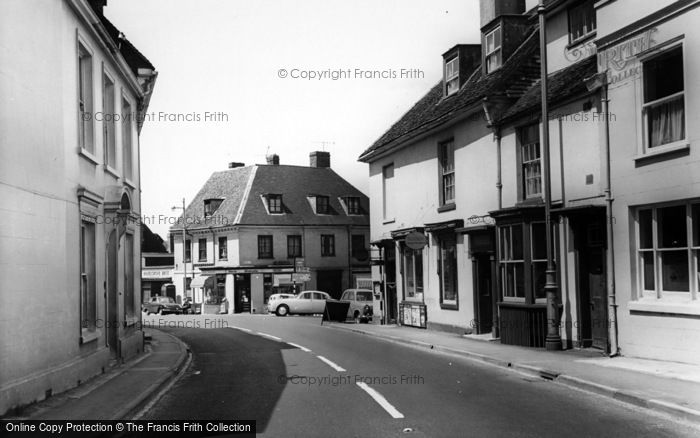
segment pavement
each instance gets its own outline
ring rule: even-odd
[[[589,392],[700,424],[700,366],[687,364],[622,357],[610,358],[594,350],[576,349],[557,352],[499,344],[481,336],[462,336],[450,333],[391,325],[324,323],[323,327],[332,330],[343,330],[383,339],[392,342],[457,355],[495,366],[512,370],[580,390]],[[187,345],[176,337],[151,328],[147,333],[146,353],[131,362],[118,366],[74,389],[27,407],[11,419],[45,420],[58,419],[105,419],[120,420],[137,418],[168,390],[186,370],[191,360],[191,354]]]
[[[57,395],[43,401],[26,407],[17,415],[2,419],[43,420],[118,420],[133,419],[155,396],[168,387],[186,367],[189,361],[190,353],[187,345],[175,337],[158,330],[147,330],[145,351],[142,355],[124,364],[113,367],[100,376],[96,377],[73,389]]]
[[[456,334],[394,325],[331,323],[324,326],[381,338],[390,341],[457,355],[555,382],[559,384],[611,398],[640,407],[664,413],[700,424],[700,366],[690,364],[625,357],[610,357],[594,349],[576,349],[554,352],[543,349],[504,345],[485,336],[461,336]]]

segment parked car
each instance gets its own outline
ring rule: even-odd
[[[374,307],[374,295],[372,290],[366,289],[346,289],[343,293],[339,301],[346,301],[350,302],[347,317],[355,320],[355,322],[369,322],[372,318]]]
[[[148,314],[156,313],[159,314],[179,314],[183,313],[183,309],[172,297],[164,296],[154,296],[147,302],[142,304],[142,311]]]
[[[277,294],[272,294],[268,299],[268,305],[267,303],[268,312],[270,313],[274,313],[277,306],[276,302],[279,300],[288,298],[292,298],[296,295],[289,293],[275,293]]]
[[[275,299],[269,301],[268,308],[270,312],[274,312],[278,316],[285,316],[289,314],[322,314],[325,308],[326,300],[332,299],[327,293],[319,291],[305,291],[289,297]]]

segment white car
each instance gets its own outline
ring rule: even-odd
[[[305,291],[289,298],[282,298],[269,301],[268,308],[271,313],[273,312],[278,316],[285,316],[289,314],[320,314],[324,312],[326,300],[332,300],[328,293],[318,291]]]
[[[289,293],[277,293],[270,295],[270,296],[268,300],[267,307],[269,313],[274,313],[275,310],[277,306],[276,301],[283,299],[292,298],[296,295]]]

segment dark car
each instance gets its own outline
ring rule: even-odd
[[[142,304],[142,311],[148,314],[156,313],[159,314],[181,314],[183,311],[182,307],[171,297],[163,296],[151,297],[150,301]]]

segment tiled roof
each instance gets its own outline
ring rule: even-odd
[[[583,80],[597,73],[596,56],[592,56],[556,72],[548,76],[548,102],[551,104],[560,102],[570,97],[578,95],[588,91]],[[498,123],[502,124],[520,115],[530,112],[534,109],[539,109],[541,104],[541,89],[540,80],[537,80],[523,95],[498,118]]]
[[[138,68],[145,68],[155,70],[155,68],[149,60],[130,42],[126,39],[116,26],[113,25],[104,15],[98,14],[98,16],[113,41],[119,48],[120,52],[129,65],[135,75],[138,75]]]
[[[213,173],[186,210],[189,230],[235,225],[344,225],[368,226],[369,199],[330,168],[322,168],[286,165],[256,165]],[[281,194],[285,214],[268,214],[262,196],[270,194]],[[317,216],[307,196],[320,195],[329,197],[331,214]],[[360,198],[360,206],[365,215],[347,215],[338,198],[351,196]],[[224,198],[223,204],[214,212],[210,221],[204,220],[204,199]],[[177,225],[172,227],[171,231],[182,229]]]
[[[444,99],[441,80],[398,121],[371,146],[361,154],[358,160],[368,162],[378,155],[394,146],[404,143],[421,134],[452,120],[457,114],[477,103],[485,97],[503,96],[517,99],[536,79],[539,72],[538,30],[532,30],[521,45],[504,64],[501,68],[487,75],[483,75],[481,66],[477,67],[471,76],[458,92]]]

